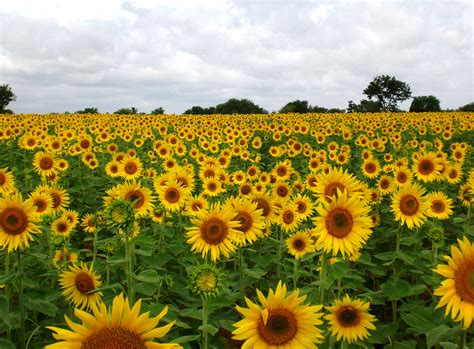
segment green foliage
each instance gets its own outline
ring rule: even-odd
[[[218,104],[215,108],[216,113],[221,114],[233,114],[237,113],[242,114],[264,114],[269,113],[259,106],[255,104],[250,100],[246,99],[239,99],[233,98],[221,104]]]
[[[393,77],[386,75],[379,75],[374,78],[363,92],[371,101],[374,100],[379,103],[382,111],[397,111],[397,104],[411,97],[411,91],[410,87],[407,83],[400,81]]]
[[[74,113],[78,114],[97,114],[99,113],[98,108],[93,107],[90,107],[86,108],[82,109],[84,110],[79,110]]]
[[[155,115],[161,115],[165,113],[165,109],[163,107],[159,107],[155,109],[150,112],[150,114]]]
[[[463,106],[458,109],[460,111],[470,112],[474,112],[474,102],[472,102]]]
[[[361,100],[359,104],[354,103],[353,101],[349,101],[348,104],[347,112],[350,113],[354,112],[363,113],[373,113],[380,112],[381,110],[381,105],[378,101]]]
[[[215,112],[215,107],[204,108],[200,106],[194,106],[184,112],[183,114],[200,115],[207,115],[214,114]]]
[[[432,95],[428,95],[430,96],[420,96],[414,97],[409,110],[411,112],[436,112],[441,111],[439,99]]]
[[[324,107],[317,106],[313,106],[309,105],[308,101],[295,100],[295,101],[290,102],[280,109],[279,113],[336,113],[343,113],[346,111],[343,109],[334,108],[328,109]]]
[[[3,84],[5,85],[0,85],[0,113],[14,113],[10,110],[6,109],[6,106],[11,102],[16,100],[16,96],[13,92],[11,88],[8,84]]]
[[[131,108],[121,108],[114,112],[114,114],[118,114],[129,115],[136,114],[138,113],[138,109],[134,107],[129,107]]]

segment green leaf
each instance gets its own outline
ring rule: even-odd
[[[183,336],[175,339],[170,342],[170,343],[174,343],[178,344],[187,343],[192,341],[199,340],[201,336],[200,334],[196,335],[193,335]]]
[[[135,275],[136,280],[148,283],[160,283],[161,281],[161,279],[156,270],[145,270],[141,272],[140,273],[140,274],[136,276]]]
[[[158,284],[146,283],[137,283],[135,286],[137,293],[139,293],[146,296],[153,296],[157,291],[159,287],[159,285]]]
[[[381,260],[388,261],[393,261],[395,258],[395,252],[385,252],[377,254],[376,253],[375,257]]]
[[[13,343],[9,341],[4,339],[0,339],[0,348],[5,349],[16,349],[16,347]]]
[[[457,336],[461,333],[461,330],[457,328],[452,328],[446,325],[440,325],[440,326],[433,328],[426,333],[426,339],[427,345],[429,348],[438,344],[442,341]]]
[[[388,282],[381,285],[384,294],[388,296],[391,300],[398,300],[409,295],[411,290],[411,286],[407,281],[403,280],[399,280],[396,284],[392,282]]]
[[[50,302],[40,299],[33,299],[25,298],[24,305],[25,303],[25,307],[31,310],[35,311],[51,316],[55,316],[58,310],[57,306]]]
[[[212,335],[212,336],[216,334],[218,332],[218,328],[210,324],[205,325],[207,326],[200,326],[199,329],[200,330],[204,332],[206,332]]]
[[[447,342],[441,342],[440,341],[439,346],[440,344],[443,349],[457,349],[458,347],[458,345],[453,343]]]
[[[426,285],[424,284],[419,284],[411,287],[410,291],[410,295],[415,295],[422,294],[426,289]]]
[[[244,275],[246,275],[250,277],[255,279],[259,279],[263,277],[267,272],[259,268],[247,269],[249,268],[244,268]]]

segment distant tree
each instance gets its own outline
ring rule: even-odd
[[[241,114],[265,114],[269,113],[266,110],[255,104],[251,101],[247,99],[240,99],[232,98],[225,102],[226,103],[218,104],[215,108],[215,113],[220,114],[232,114],[236,113]]]
[[[327,110],[327,113],[344,113],[347,111],[344,109],[335,108],[331,108]]]
[[[5,107],[11,102],[16,100],[16,96],[11,89],[11,87],[7,84],[3,84],[5,85],[0,85],[0,113],[14,113],[10,110]]]
[[[90,108],[85,108],[82,110],[77,111],[74,113],[79,114],[97,114],[99,113],[98,108],[92,107],[88,107]]]
[[[122,108],[118,109],[118,110],[113,113],[115,114],[123,114],[128,115],[133,114],[132,109],[130,108]]]
[[[183,114],[201,115],[205,115],[214,114],[215,112],[215,107],[204,108],[200,106],[194,106],[184,112]]]
[[[459,108],[458,111],[473,112],[474,112],[474,102],[472,102],[470,103],[465,105]]]
[[[381,75],[375,77],[369,84],[367,88],[362,92],[368,97],[370,101],[374,100],[379,103],[382,111],[397,111],[397,104],[411,97],[411,91],[410,87],[407,83],[400,81],[393,77],[386,75]]]
[[[420,96],[414,97],[410,107],[409,110],[411,112],[436,112],[441,111],[439,99],[434,96],[430,95],[428,96]]]
[[[347,112],[350,113],[354,112],[363,113],[371,113],[380,112],[382,109],[380,103],[376,101],[362,100],[361,100],[359,104],[354,103],[353,101],[349,101],[348,104]]]
[[[280,109],[279,113],[308,113],[312,111],[310,106],[306,100],[302,101],[300,100],[296,100],[288,103]]]
[[[165,113],[165,112],[164,108],[160,107],[157,108],[153,110],[152,110],[150,114],[155,115],[161,115]]]

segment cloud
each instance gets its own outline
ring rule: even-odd
[[[9,107],[17,112],[41,113],[71,111],[93,106],[104,112],[112,112],[121,107],[134,106],[147,113],[160,105],[168,112],[180,113],[193,105],[211,106],[233,97],[250,99],[268,110],[277,110],[292,99],[305,99],[320,106],[345,108],[348,100],[363,99],[362,91],[376,74],[393,75],[411,85],[414,96],[432,94],[440,99],[443,107],[454,108],[472,101],[472,5],[467,1],[349,1],[306,2],[179,1],[170,6],[168,1],[130,1],[78,2],[72,9],[60,1],[47,0],[41,11],[35,11],[39,3],[21,1],[0,9],[0,72],[2,83],[9,83],[18,97]]]

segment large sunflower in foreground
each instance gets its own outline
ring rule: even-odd
[[[65,315],[65,319],[72,331],[56,327],[48,326],[47,328],[55,332],[53,334],[54,338],[60,342],[46,346],[45,349],[60,349],[64,348],[77,349],[104,349],[119,348],[154,349],[164,349],[183,348],[177,344],[160,344],[153,341],[156,338],[160,338],[167,334],[173,325],[174,321],[162,327],[156,327],[161,319],[166,315],[169,308],[165,307],[162,312],[155,317],[150,318],[149,313],[140,314],[141,303],[141,299],[130,308],[128,299],[121,294],[115,297],[112,304],[112,308],[109,312],[103,303],[98,306],[92,307],[93,313],[91,314],[78,309],[74,309],[75,316],[82,321],[82,324],[74,323]]]
[[[338,196],[333,198],[330,203],[324,202],[317,209],[319,216],[313,219],[315,226],[314,232],[317,239],[316,246],[321,248],[327,253],[332,252],[335,257],[340,251],[343,256],[348,255],[354,255],[363,245],[371,235],[373,223],[369,214],[370,208],[362,201],[358,195],[348,196],[347,190],[341,193],[338,189]]]
[[[68,271],[62,273],[59,281],[61,286],[63,295],[77,307],[82,308],[86,307],[91,308],[97,305],[101,302],[101,292],[94,292],[101,284],[101,282],[93,270],[92,265],[89,269],[83,262],[80,266],[70,266]]]
[[[33,240],[32,234],[38,234],[40,232],[35,224],[39,219],[32,201],[28,201],[23,202],[21,196],[16,195],[10,197],[0,198],[0,247],[3,249],[7,248],[8,253],[19,248],[29,247],[29,241]]]
[[[446,306],[445,316],[451,312],[451,316],[454,321],[464,321],[463,325],[464,329],[469,328],[474,318],[474,245],[465,235],[462,241],[458,239],[459,247],[451,246],[451,256],[444,256],[448,264],[439,264],[434,271],[446,278],[434,292],[434,295],[441,296],[437,309]]]
[[[364,303],[360,300],[351,300],[349,296],[347,295],[341,300],[337,299],[334,305],[326,308],[331,312],[324,317],[329,321],[330,326],[329,330],[331,331],[332,335],[336,337],[338,341],[342,339],[348,343],[369,337],[368,329],[372,330],[376,329],[373,323],[376,319],[374,316],[368,313],[370,303]]]
[[[290,348],[316,348],[316,343],[319,343],[323,337],[322,330],[317,327],[323,324],[321,320],[322,314],[320,312],[322,305],[302,305],[306,298],[306,296],[299,297],[299,291],[297,288],[291,295],[287,296],[287,291],[286,286],[279,281],[275,293],[271,288],[266,298],[258,288],[257,293],[261,305],[256,304],[247,298],[245,300],[248,308],[236,307],[237,311],[243,315],[245,318],[234,324],[233,339],[246,341],[242,344],[242,349],[256,348],[265,349]]]
[[[186,235],[188,239],[187,242],[192,245],[191,250],[202,253],[203,259],[210,252],[212,261],[219,260],[222,253],[227,258],[236,248],[235,244],[239,241],[238,237],[240,233],[237,229],[240,225],[240,222],[233,219],[236,213],[229,205],[222,208],[219,204],[214,204],[207,210],[202,210],[197,213],[195,217],[191,219],[192,227],[188,227]]]
[[[410,183],[403,186],[393,195],[391,208],[395,216],[395,220],[407,225],[409,229],[413,229],[415,227],[419,227],[424,223],[427,218],[426,216],[428,208],[428,204],[423,196],[425,193],[425,189],[416,183]]]

